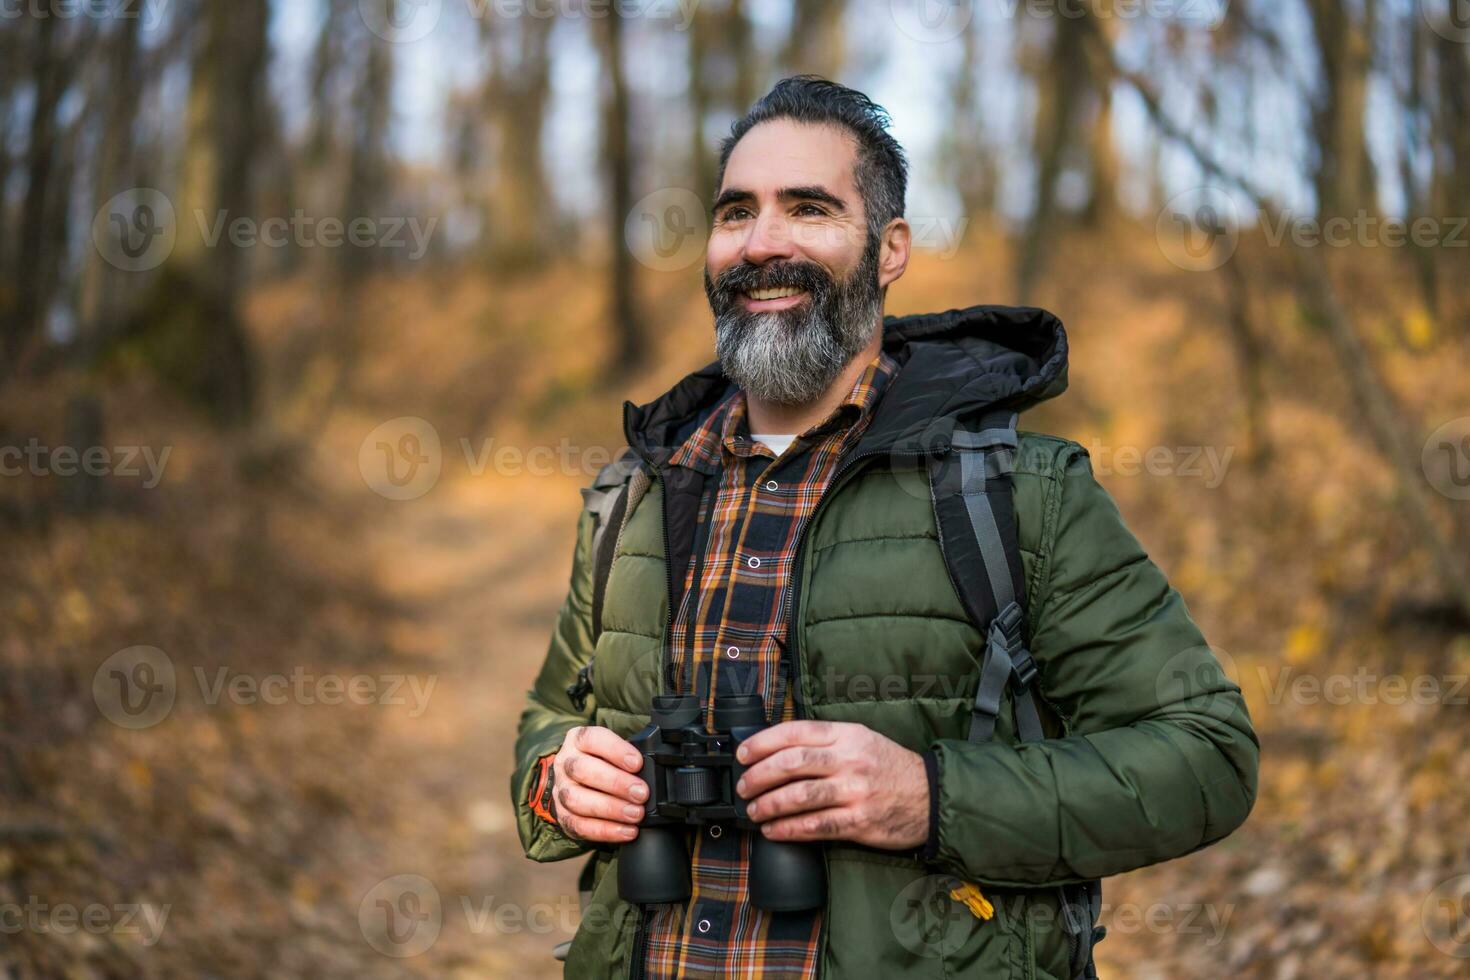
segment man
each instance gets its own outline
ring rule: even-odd
[[[1017,412],[1066,388],[1066,341],[1059,321],[1042,310],[993,307],[884,320],[884,296],[910,258],[910,229],[903,217],[907,165],[882,110],[861,94],[816,77],[786,78],[736,123],[723,146],[705,273],[719,359],[644,407],[625,406],[627,441],[650,476],[639,502],[617,520],[611,571],[594,614],[592,515],[581,522],[570,589],[520,725],[513,790],[525,852],[539,862],[593,853],[584,880],[593,890],[567,961],[567,976],[1073,977],[1078,938],[1058,889],[1175,857],[1220,840],[1242,823],[1254,802],[1258,748],[1239,690],[1225,678],[1178,596],[1126,528],[1074,442],[1023,432],[1010,477],[1024,584],[1025,622],[1048,739],[1027,743],[1003,715],[989,741],[967,739],[983,639],[947,571],[921,458],[905,448],[927,433],[950,433],[999,405]],[[756,908],[750,898],[751,833],[716,825],[689,829],[691,895],[687,901],[634,907],[618,899],[617,848],[637,837],[647,795],[631,736],[646,725],[653,695],[761,693],[772,725],[744,743],[739,791],[767,839],[822,842],[828,893],[822,907],[791,913]]]

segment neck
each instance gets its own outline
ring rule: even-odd
[[[798,405],[786,405],[762,400],[747,392],[747,416],[752,433],[800,434],[825,419],[842,401],[859,378],[869,362],[878,355],[881,349],[883,332],[880,323],[865,348],[852,358],[822,395],[812,402]]]

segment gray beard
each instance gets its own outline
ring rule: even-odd
[[[867,346],[880,319],[882,299],[874,283],[870,289],[853,283],[840,284],[830,315],[813,301],[796,310],[754,314],[732,308],[716,318],[716,354],[726,375],[756,399],[785,406],[809,405],[823,395],[853,358]]]

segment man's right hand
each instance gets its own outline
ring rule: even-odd
[[[622,844],[634,839],[643,814],[648,789],[639,776],[643,760],[632,745],[605,727],[581,726],[569,730],[553,761],[554,782],[553,807],[557,822],[568,835],[588,842]]]

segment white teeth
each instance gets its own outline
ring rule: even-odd
[[[800,294],[802,290],[792,287],[782,287],[778,288],[751,290],[746,294],[754,300],[767,300],[787,297]]]

